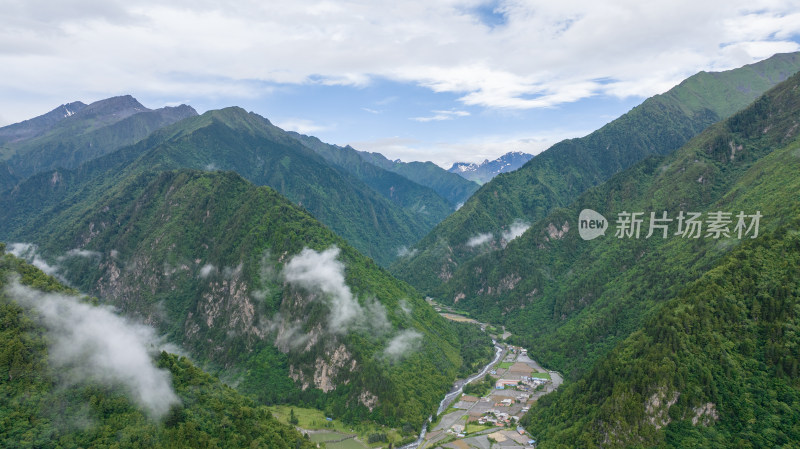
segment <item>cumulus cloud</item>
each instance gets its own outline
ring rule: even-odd
[[[422,340],[422,334],[412,329],[408,329],[400,332],[389,341],[383,353],[386,358],[393,362],[399,361],[409,353],[418,349]]]
[[[493,239],[493,235],[490,233],[481,233],[472,237],[467,241],[466,245],[469,247],[476,247],[485,244]]]
[[[152,355],[158,348],[159,340],[151,327],[133,323],[115,314],[110,308],[93,306],[80,302],[77,298],[59,294],[41,292],[22,285],[15,281],[6,286],[6,294],[23,306],[38,311],[37,316],[45,327],[50,341],[49,354],[51,364],[58,369],[63,381],[69,384],[78,384],[89,381],[123,387],[132,399],[152,417],[158,419],[164,416],[172,405],[178,403],[179,399],[172,388],[170,374],[154,365]]]
[[[345,265],[337,259],[340,253],[340,249],[334,246],[321,252],[306,248],[290,259],[283,269],[283,275],[286,281],[292,284],[314,292],[320,293],[329,306],[328,325],[329,330],[334,333],[343,333],[354,327],[374,330],[380,332],[385,332],[391,327],[388,321],[385,309],[379,302],[368,299],[363,307],[357,300],[345,282],[344,271]]]
[[[520,236],[526,231],[530,228],[530,224],[521,220],[517,220],[512,223],[509,228],[502,233],[502,237],[506,242],[510,242]]]

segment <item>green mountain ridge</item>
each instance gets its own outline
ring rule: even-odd
[[[563,391],[543,400],[526,420],[532,435],[541,437],[541,447],[775,447],[797,441],[796,417],[800,415],[796,340],[798,285],[797,257],[798,205],[796,194],[800,189],[800,74],[796,74],[733,116],[710,127],[671,155],[650,157],[585,192],[569,207],[556,209],[500,251],[487,251],[459,267],[453,278],[438,291],[440,300],[454,303],[477,318],[505,324],[518,343],[543,365],[563,371],[568,380]],[[597,211],[610,222],[606,235],[587,241],[579,236],[577,219],[584,208]],[[704,227],[698,239],[677,234],[679,213],[701,212]],[[642,212],[644,219],[639,237],[617,236],[621,212]],[[667,239],[658,231],[648,239],[650,212],[673,219]],[[757,239],[753,229],[738,237],[736,216],[740,213],[761,216]],[[729,236],[709,234],[715,212],[730,212]]]
[[[140,169],[121,177],[119,170],[106,175],[116,183],[112,187],[99,183],[71,207],[44,212],[47,217],[32,224],[44,232],[26,234],[49,257],[61,256],[62,275],[82,291],[91,292],[129,315],[154,324],[198,359],[263,403],[288,402],[319,407],[345,420],[368,419],[397,426],[405,423],[415,429],[433,411],[462,364],[458,335],[410,286],[396,280],[312,217],[269,187],[255,187],[233,172],[164,171]],[[375,314],[372,324],[358,320],[343,332],[335,330],[329,316],[337,316],[336,291],[319,290],[319,284],[293,283],[280,275],[293,257],[303,252],[308,247],[320,253],[338,247],[347,287],[353,296],[343,304],[360,313]],[[152,168],[160,158],[147,152],[129,165]],[[407,338],[408,352],[397,360],[388,347]]]
[[[682,285],[697,278],[740,241],[736,236],[719,240],[711,238],[646,238],[649,213],[666,211],[676,231],[679,211],[708,213],[718,211],[731,212],[732,230],[739,212],[751,215],[760,210],[762,229],[769,230],[781,225],[782,217],[791,216],[793,188],[800,188],[800,179],[792,169],[800,162],[795,159],[798,131],[796,112],[800,110],[799,75],[795,75],[731,118],[709,128],[678,151],[666,157],[653,156],[584,193],[568,208],[556,209],[548,217],[533,224],[530,230],[501,250],[489,251],[460,267],[451,280],[437,291],[439,297],[489,320],[503,322],[529,346],[540,362],[562,369],[573,380],[618,341],[636,329],[657,304],[676,295]],[[645,220],[640,238],[617,238],[611,230],[603,237],[586,242],[578,236],[577,219],[582,209],[596,210],[614,224],[621,212],[643,211]]]
[[[331,163],[345,170],[355,176],[386,198],[396,204],[410,214],[416,216],[430,229],[441,221],[453,211],[450,204],[436,192],[429,188],[416,183],[405,177],[391,171],[380,168],[362,159],[359,153],[350,146],[342,147],[324,143],[315,137],[289,132],[290,135],[307,147],[311,149]]]
[[[705,128],[749,104],[768,88],[800,69],[800,53],[776,55],[766,60],[737,69],[718,73],[698,73],[664,94],[654,96],[624,115],[584,138],[564,140],[538,155],[515,172],[499,175],[480,189],[458,210],[433,229],[428,235],[415,245],[413,255],[396,261],[392,266],[392,272],[427,294],[432,292],[441,283],[449,280],[461,264],[482,253],[487,247],[467,245],[471,238],[487,232],[496,236],[505,231],[516,221],[531,223],[543,218],[553,209],[567,206],[585,190],[606,180],[616,173],[652,154],[667,154],[677,149]]]
[[[37,221],[45,215],[40,210],[48,207],[59,208],[70,207],[95,192],[98,184],[105,184],[107,189],[115,185],[117,178],[153,170],[169,170],[183,168],[206,170],[234,170],[255,184],[272,186],[311,213],[367,255],[386,266],[396,256],[397,250],[414,242],[432,226],[427,215],[405,211],[352,175],[332,165],[262,117],[239,108],[227,108],[192,117],[161,129],[136,144],[104,157],[98,158],[74,169],[43,173],[27,180],[0,200],[11,213],[1,219],[0,239],[23,240],[42,225]],[[36,197],[36,202],[22,200]]]
[[[449,201],[452,206],[457,207],[463,204],[480,186],[476,183],[455,174],[451,173],[431,162],[403,162],[398,160],[392,161],[379,153],[359,151],[360,157],[372,164],[405,177],[416,183],[430,188]]]

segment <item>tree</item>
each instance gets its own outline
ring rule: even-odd
[[[299,424],[299,420],[296,416],[293,409],[290,409],[290,412],[289,423],[293,425],[297,425]]]

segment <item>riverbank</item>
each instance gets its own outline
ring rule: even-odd
[[[545,370],[534,360],[529,357],[525,349],[495,342],[498,356],[479,373],[454,385],[458,393],[451,392],[445,399],[450,399],[446,406],[443,399],[439,412],[439,419],[428,431],[423,433],[415,446],[407,446],[403,449],[429,449],[439,447],[454,449],[489,449],[495,443],[500,443],[504,449],[521,449],[533,447],[535,438],[516,424],[539,398],[556,390],[563,382],[563,377],[558,372]],[[489,392],[478,396],[466,395],[460,392],[467,383],[483,381],[486,373],[490,376],[493,386]],[[488,323],[481,323],[469,317],[460,316],[452,309],[440,307],[442,317],[456,321],[472,321],[487,329],[494,328]],[[510,335],[501,328],[504,340]]]

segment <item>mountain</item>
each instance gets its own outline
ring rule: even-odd
[[[98,101],[87,106],[79,102],[64,105],[42,116],[0,129],[0,191],[10,188],[32,175],[57,168],[74,168],[88,160],[108,154],[122,147],[136,143],[156,130],[197,114],[193,108],[185,105],[151,110],[143,106],[131,96],[121,96]]]
[[[521,152],[509,152],[492,161],[486,160],[479,164],[474,163],[458,162],[454,163],[448,171],[454,173],[479,184],[484,184],[499,174],[514,171],[522,166],[535,156]]]
[[[540,400],[522,420],[542,449],[562,447],[773,447],[790,446],[800,440],[800,397],[797,349],[799,344],[800,308],[800,210],[795,208],[785,226],[738,247],[696,281],[688,284],[676,298],[666,303],[638,329],[597,362],[581,379]]]
[[[477,183],[469,181],[459,176],[454,176],[432,162],[404,162],[397,160],[392,161],[379,153],[360,151],[359,156],[369,163],[398,174],[414,182],[432,189],[441,196],[449,201],[452,207],[459,207],[480,187]]]
[[[93,321],[90,329],[74,327],[62,334],[70,325],[64,321],[61,330],[52,326],[50,313],[29,304],[23,306],[21,296],[31,296],[30,300],[56,306],[63,315],[69,307],[101,317],[113,318],[112,314],[80,300],[75,293],[34,267],[4,252],[5,247],[0,243],[0,319],[4,323],[0,335],[0,393],[4,399],[0,412],[0,446],[10,448],[34,447],[47,448],[70,447],[231,447],[311,448],[315,446],[292,427],[279,423],[265,407],[260,406],[196,367],[188,359],[163,352],[153,360],[137,360],[138,353],[131,349],[145,328],[127,324],[128,329],[115,328],[114,336],[94,331],[112,324]],[[93,357],[96,353],[111,348],[102,341],[118,339],[124,330],[129,340],[125,342],[125,357],[114,360]],[[154,417],[152,408],[168,397],[171,405]],[[142,362],[132,373],[124,373],[127,359]],[[103,375],[81,368],[99,363],[105,365]],[[65,357],[73,359],[67,364],[63,363]],[[66,348],[84,350],[70,352]]]
[[[746,106],[770,87],[787,78],[800,68],[800,53],[776,55],[766,60],[737,69],[716,73],[701,72],[689,78],[667,92],[650,98],[624,115],[585,137],[562,141],[532,159],[524,166],[513,172],[499,175],[484,185],[462,207],[437,226],[409,251],[409,256],[398,260],[391,267],[393,273],[426,293],[431,293],[441,282],[446,282],[461,265],[487,249],[505,245],[509,239],[495,239],[496,246],[472,245],[481,238],[514,236],[531,223],[541,219],[554,209],[571,204],[581,193],[650,155],[668,154],[680,147],[708,126]]]
[[[59,273],[73,285],[108,302],[127,315],[154,325],[202,362],[263,403],[286,402],[319,407],[349,421],[368,419],[396,426],[406,423],[417,428],[436,406],[462,364],[458,334],[410,286],[395,279],[314,218],[269,187],[255,187],[233,172],[166,171],[162,168],[173,160],[199,158],[198,133],[188,132],[191,141],[172,141],[141,154],[133,147],[124,150],[141,156],[97,173],[72,194],[41,210],[13,238],[37,244],[41,256],[62,269]],[[33,177],[22,186],[40,179],[55,190],[79,177],[79,173],[67,172],[51,187],[52,174]],[[227,145],[246,147],[249,136],[241,128]],[[108,159],[123,161],[128,157],[116,154],[89,162],[98,168]],[[217,114],[200,116],[193,126],[205,128]],[[13,194],[23,203],[45,203],[39,200],[18,197],[28,190],[22,188]],[[239,126],[261,123],[263,119],[251,115],[252,122],[237,122]],[[219,130],[204,135],[221,151],[213,138]],[[186,126],[172,131],[188,133]],[[223,113],[218,119],[234,117]],[[281,153],[278,160],[292,156]]]
[[[460,266],[449,281],[436,291],[441,301],[454,303],[477,316],[507,325],[542,363],[562,369],[567,377],[574,379],[633,330],[663,302],[676,296],[684,285],[695,280],[744,239],[735,236],[698,238],[675,236],[680,213],[700,213],[707,222],[715,211],[731,212],[729,228],[733,230],[740,212],[751,215],[760,210],[762,232],[781,227],[798,203],[792,198],[800,183],[796,153],[799,133],[797,115],[800,108],[800,73],[770,91],[752,105],[724,121],[710,127],[671,155],[650,157],[582,194],[571,206],[554,210],[547,217],[532,224],[529,230],[500,249],[492,251],[495,240],[484,243],[483,254]],[[577,219],[585,208],[599,212],[610,224],[605,236],[586,241],[579,236]],[[628,238],[611,231],[624,212],[642,212],[644,220],[639,238]],[[646,238],[651,211],[660,218],[665,211],[673,226],[668,238],[661,238],[661,229],[655,228],[658,237]]]
[[[387,199],[401,208],[431,229],[453,211],[447,200],[431,189],[416,183],[396,173],[383,169],[368,162],[361,158],[358,152],[349,146],[343,147],[322,142],[316,137],[303,135],[293,132],[288,133],[305,146],[311,149],[332,164],[350,173]]]
[[[433,226],[424,210],[406,210],[381,195],[355,176],[332,164],[262,117],[239,108],[226,108],[191,117],[161,129],[134,145],[71,170],[59,170],[38,175],[21,184],[10,194],[0,199],[13,212],[0,218],[2,238],[17,238],[19,228],[28,227],[41,215],[40,207],[72,204],[89,193],[83,191],[101,182],[114,186],[114,176],[121,177],[131,173],[188,168],[203,170],[233,170],[255,184],[271,186],[311,213],[361,251],[385,266],[396,257],[398,249],[410,245],[426,233]],[[119,167],[120,172],[107,172],[112,165]],[[37,197],[36,203],[21,199]]]
[[[440,292],[442,301],[453,303],[480,319],[491,319],[504,325],[537,361],[566,374],[568,388],[536,406],[526,424],[544,447],[734,447],[747,440],[754,447],[769,447],[796,440],[800,398],[795,350],[800,274],[797,255],[800,211],[796,197],[800,184],[800,75],[796,74],[733,116],[708,128],[674,153],[664,156],[651,156],[584,193],[569,207],[556,209],[502,249],[487,252],[462,265]],[[588,241],[579,235],[592,229],[579,218],[590,208],[609,224],[604,234]],[[642,213],[640,234],[625,224],[631,213]]]
[[[18,123],[10,125],[0,128],[0,144],[5,144],[9,142],[16,142],[26,140],[40,134],[49,129],[58,122],[77,113],[88,105],[78,101],[66,104],[64,104],[43,115]]]

